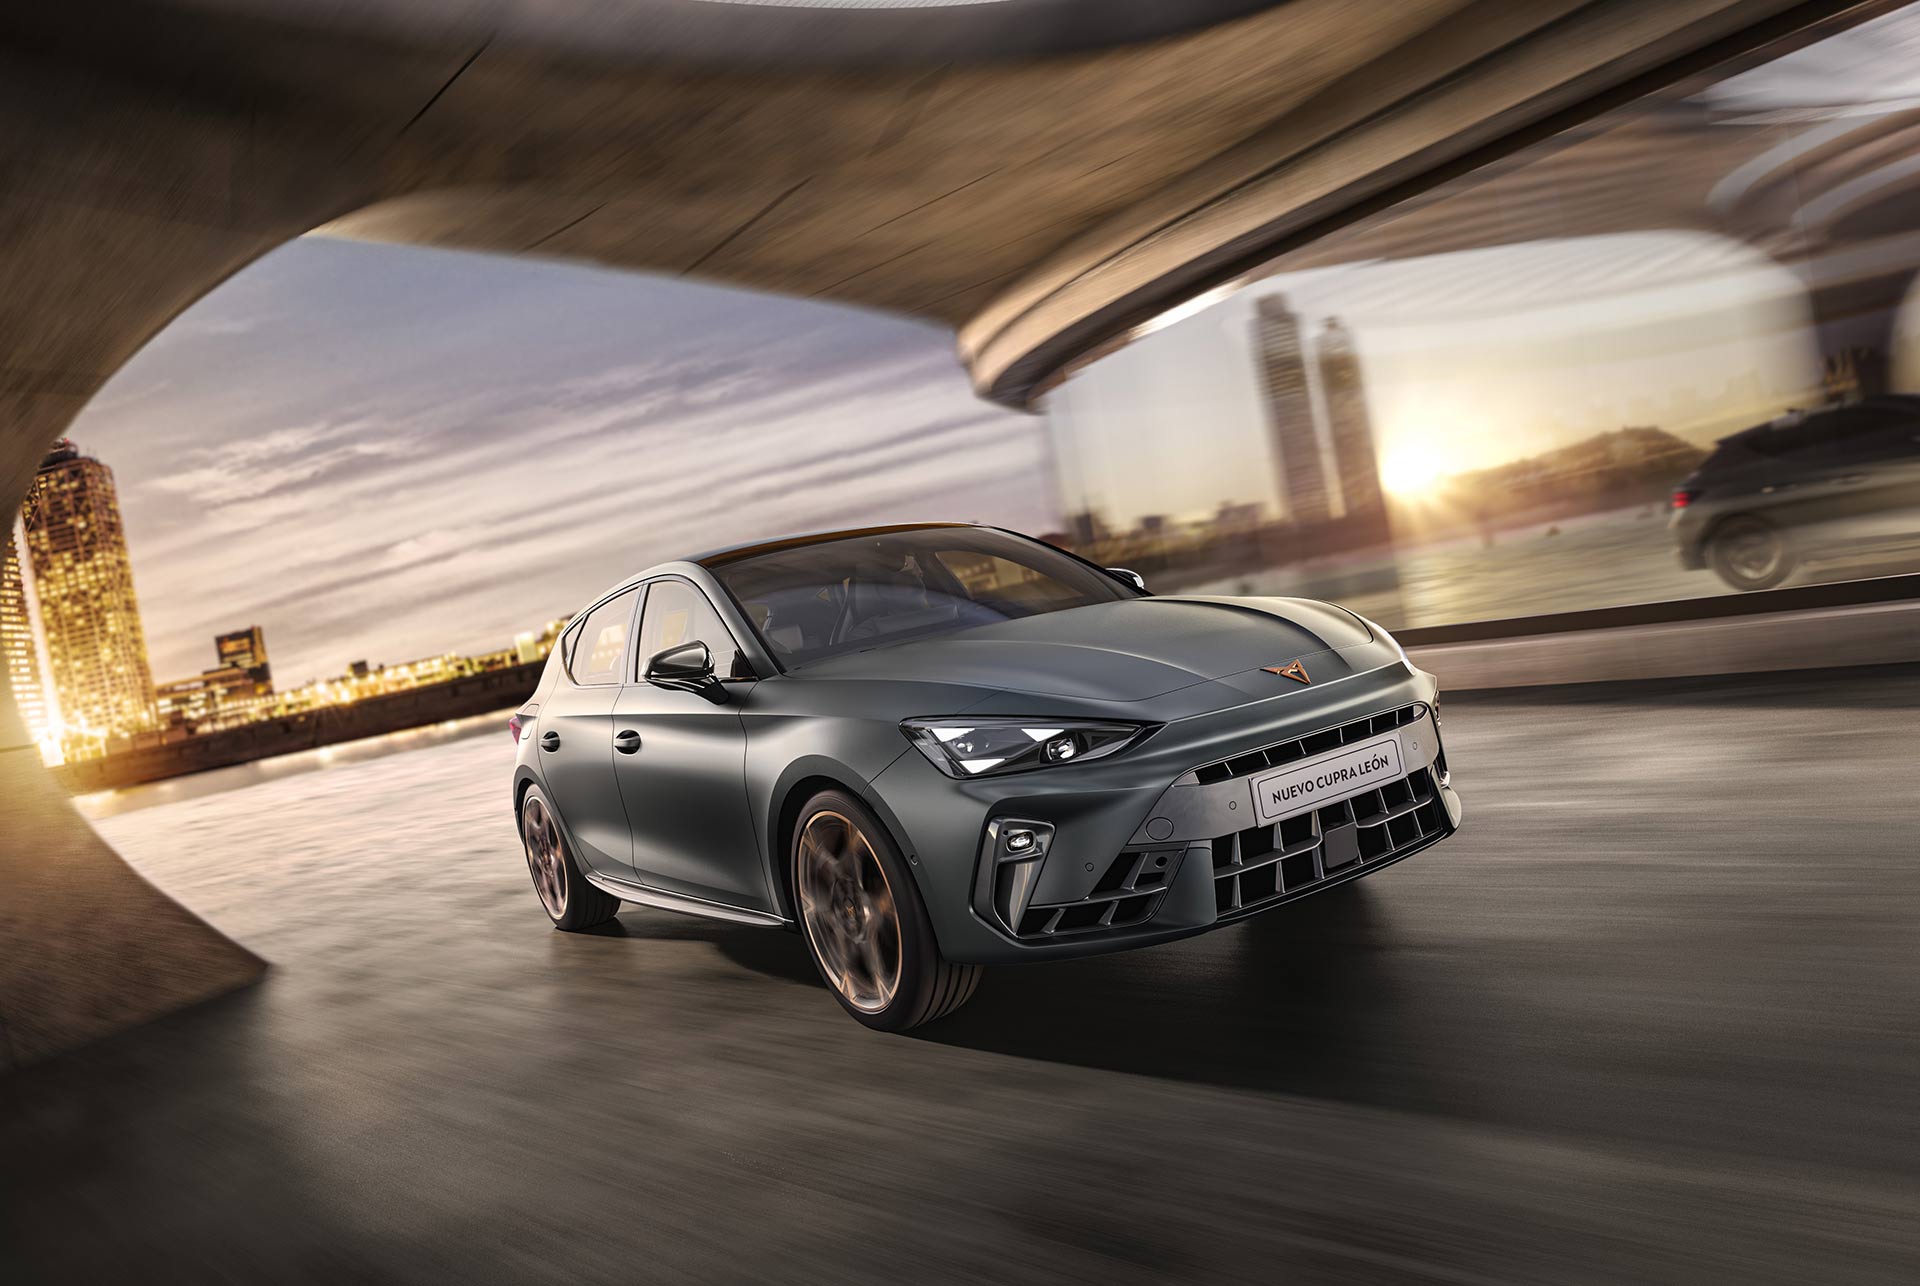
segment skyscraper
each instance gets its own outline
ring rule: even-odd
[[[25,523],[29,569],[37,596],[51,677],[68,731],[101,740],[146,729],[152,724],[154,691],[132,577],[131,564],[111,470],[63,438],[44,459],[29,495]]]
[[[0,663],[4,664],[7,683],[20,715],[30,735],[37,739],[48,732],[50,717],[36,643],[29,595],[31,589],[25,571],[23,548],[24,526],[16,519],[0,549]]]
[[[1338,488],[1346,517],[1352,522],[1385,525],[1385,506],[1372,428],[1367,408],[1362,371],[1350,334],[1336,317],[1328,317],[1316,348],[1322,390],[1338,476]]]
[[[1262,295],[1256,302],[1255,337],[1267,403],[1269,427],[1273,436],[1277,488],[1286,505],[1288,517],[1295,523],[1308,525],[1328,522],[1331,512],[1312,403],[1305,344],[1297,317],[1281,294]]]

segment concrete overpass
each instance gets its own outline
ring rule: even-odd
[[[956,326],[961,354],[983,395],[1018,405],[1065,363],[1169,305],[1391,191],[1404,190],[1664,68],[1734,52],[1850,6],[1782,0],[1403,0],[1395,4],[1012,0],[932,11],[838,13],[677,0],[613,7],[584,0],[422,7],[400,0],[75,0],[10,6],[0,28],[0,511],[16,508],[43,449],[128,357],[200,295],[274,246],[308,231],[583,260],[913,313]],[[72,813],[41,769],[8,701],[0,701],[0,774],[6,842],[0,853],[0,1065],[20,1063],[246,981],[261,964],[145,885]]]

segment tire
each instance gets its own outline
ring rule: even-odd
[[[537,898],[556,927],[568,931],[582,931],[612,920],[620,908],[620,900],[589,883],[583,876],[567,844],[550,800],[538,784],[529,786],[520,807],[520,826],[524,849]]]
[[[791,844],[790,861],[796,913],[808,951],[828,988],[851,1017],[874,1030],[901,1032],[948,1015],[965,1003],[979,986],[981,967],[951,964],[941,957],[924,903],[899,847],[871,811],[847,793],[831,789],[815,795],[801,810]]]
[[[1708,561],[1722,581],[1739,591],[1755,591],[1773,588],[1785,581],[1795,570],[1798,559],[1785,535],[1774,525],[1758,518],[1742,515],[1727,519],[1716,528],[1708,544]]]

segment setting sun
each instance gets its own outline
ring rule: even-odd
[[[1382,461],[1380,471],[1382,485],[1389,493],[1403,497],[1412,497],[1428,492],[1443,475],[1445,464],[1443,457],[1430,449],[1415,446],[1395,450]]]

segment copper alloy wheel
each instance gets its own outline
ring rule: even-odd
[[[901,924],[898,907],[883,867],[869,840],[854,821],[837,812],[821,811],[810,817],[798,843],[798,893],[803,924],[822,970],[849,1005],[868,1014],[886,1010],[899,990],[902,968]]]
[[[557,825],[542,799],[536,794],[530,794],[523,806],[522,828],[526,855],[534,887],[545,909],[556,922],[565,914],[567,905],[567,878],[561,841]]]

